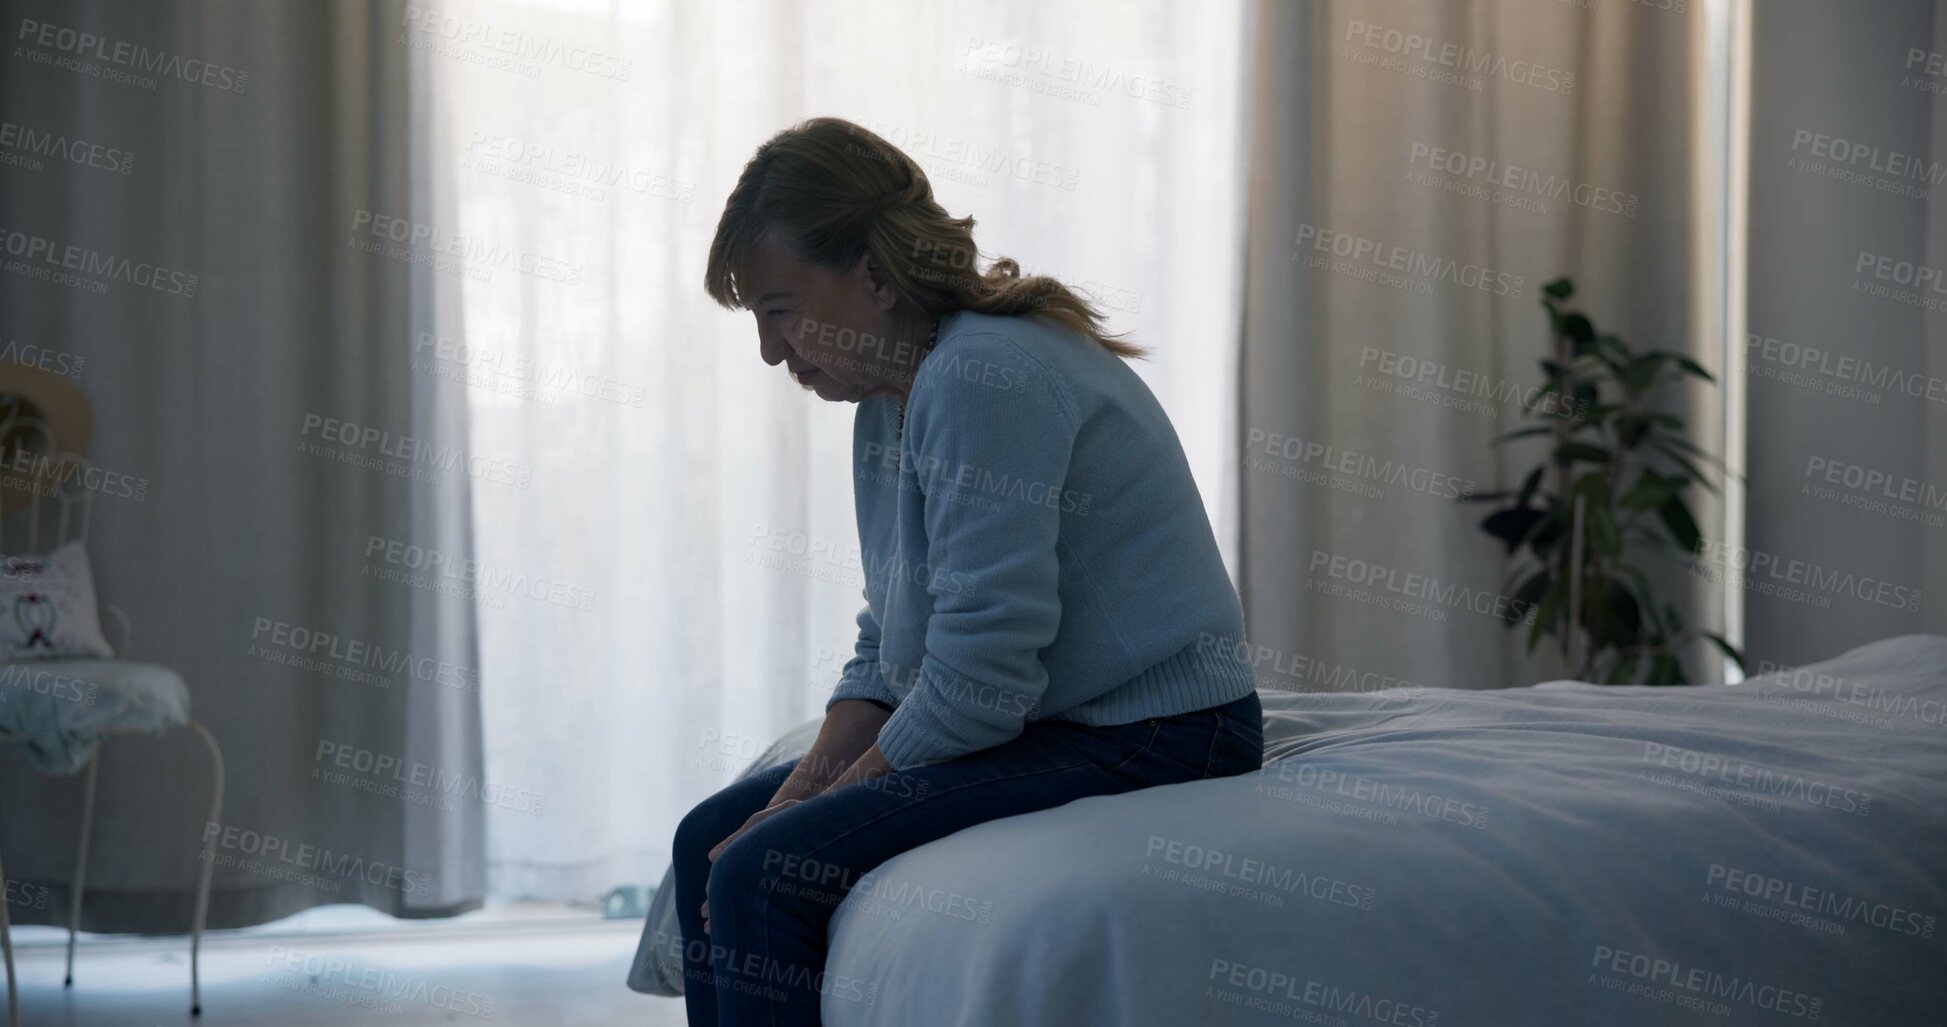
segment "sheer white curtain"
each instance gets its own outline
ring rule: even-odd
[[[701,291],[703,265],[722,200],[755,147],[772,133],[813,114],[844,116],[876,130],[920,161],[948,210],[977,217],[982,247],[1090,290],[1156,357],[1138,366],[1176,420],[1226,552],[1230,552],[1238,266],[1238,69],[1243,33],[1241,3],[1001,2],[966,11],[932,3],[614,3],[540,0],[452,7],[404,27],[435,52],[452,101],[458,252],[520,270],[465,284],[466,337],[419,339],[416,370],[469,379],[476,452],[533,473],[527,488],[476,489],[484,715],[490,784],[523,799],[490,808],[492,893],[507,898],[588,899],[614,884],[656,879],[676,820],[779,733],[820,711],[853,640],[862,587],[847,465],[854,406],[823,404],[758,359],[750,316],[718,310]]]

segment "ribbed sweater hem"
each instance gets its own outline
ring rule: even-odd
[[[1094,726],[1110,726],[1204,709],[1229,703],[1256,690],[1250,665],[1228,657],[1226,651],[1205,652],[1203,646],[1193,643],[1094,699],[1046,718]],[[900,701],[898,714],[883,726],[878,737],[878,747],[895,769],[902,770],[965,754],[940,743],[951,736],[948,722],[937,710],[909,695]]]
[[[1256,685],[1250,664],[1230,658],[1221,648],[1208,651],[1200,644],[1194,642],[1104,694],[1049,718],[1097,726],[1109,726],[1203,709],[1237,700],[1253,692]]]

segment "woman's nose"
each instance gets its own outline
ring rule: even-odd
[[[788,346],[780,336],[769,332],[762,332],[760,336],[760,355],[767,364],[775,366],[783,361],[788,351]]]

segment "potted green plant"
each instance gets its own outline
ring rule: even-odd
[[[1551,445],[1544,461],[1526,474],[1519,489],[1461,497],[1502,504],[1480,523],[1514,557],[1508,583],[1510,627],[1529,621],[1527,648],[1531,653],[1545,636],[1557,640],[1566,672],[1583,681],[1687,684],[1680,653],[1702,637],[1743,668],[1744,655],[1721,635],[1685,627],[1677,607],[1656,595],[1642,562],[1648,558],[1675,558],[1688,564],[1702,550],[1702,538],[1685,496],[1691,485],[1716,490],[1700,464],[1723,465],[1688,439],[1683,418],[1658,409],[1657,399],[1688,376],[1714,383],[1713,375],[1683,354],[1656,350],[1636,352],[1614,334],[1599,331],[1584,313],[1564,308],[1574,292],[1566,276],[1545,285],[1540,293],[1554,340],[1553,354],[1539,361],[1545,381],[1523,413],[1533,423],[1494,439],[1494,445],[1545,435]]]

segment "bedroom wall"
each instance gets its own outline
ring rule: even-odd
[[[1754,6],[1749,193],[1749,285],[1744,373],[1748,388],[1749,503],[1745,546],[1713,553],[1722,566],[1743,568],[1748,650],[1755,668],[1819,660],[1875,639],[1910,632],[1947,630],[1937,586],[1947,579],[1947,349],[1947,248],[1941,245],[1943,174],[1939,94],[1947,89],[1939,3],[1880,3],[1864,18],[1857,7],[1806,0],[1767,0]]]

